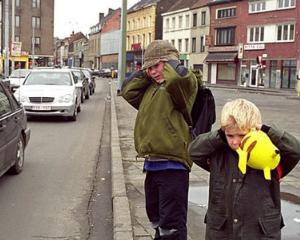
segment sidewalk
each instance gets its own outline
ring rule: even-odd
[[[116,96],[116,83],[112,81],[111,88],[111,128],[112,172],[114,224],[114,240],[151,240],[154,232],[151,227],[148,221],[145,210],[143,185],[145,176],[142,172],[143,166],[143,159],[136,159],[136,153],[134,149],[133,131],[135,119],[137,111],[133,108],[121,97]],[[201,239],[200,236],[204,236],[204,225],[203,220],[206,209],[205,203],[207,199],[203,199],[203,204],[194,204],[189,201],[188,224],[188,240]],[[190,189],[192,188],[194,193],[199,190],[207,192],[208,178],[208,174],[199,168],[193,167],[190,176]],[[275,93],[283,95],[288,98],[293,97],[297,97],[296,92],[288,91],[278,91]],[[286,179],[287,184],[296,185],[300,187],[300,182],[296,179]],[[259,90],[264,94],[274,94],[271,92]],[[196,197],[199,199],[199,193]],[[195,196],[189,196],[191,199]]]

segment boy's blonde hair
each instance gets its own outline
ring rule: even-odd
[[[262,123],[261,114],[259,110],[256,105],[249,101],[248,100],[239,98],[231,101],[227,102],[224,106],[221,113],[221,128],[224,129],[228,127],[237,127],[242,130],[249,130],[254,129],[259,125]]]

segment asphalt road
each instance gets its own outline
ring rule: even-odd
[[[99,200],[102,196],[110,196],[110,166],[107,160],[109,153],[101,148],[101,142],[107,143],[107,134],[103,137],[103,125],[106,120],[108,102],[106,97],[109,91],[109,84],[99,79],[97,83],[96,93],[82,104],[82,110],[76,122],[71,122],[61,118],[35,118],[28,121],[31,129],[31,138],[26,153],[25,166],[23,172],[17,176],[4,175],[0,180],[0,240],[61,239],[65,240],[82,239],[90,239],[93,235],[95,216],[92,211],[99,210],[105,217],[102,221],[107,239],[111,239],[111,203],[107,198],[103,197],[103,201]],[[97,187],[98,183],[102,184],[101,188]],[[107,149],[107,144],[103,146]]]

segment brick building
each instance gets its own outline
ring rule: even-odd
[[[211,84],[225,84],[240,85],[254,87],[281,88],[294,89],[296,85],[296,72],[297,64],[300,60],[299,49],[299,31],[299,5],[297,9],[295,0],[261,0],[257,1],[227,0],[209,2],[211,20],[210,33],[206,40],[209,53],[206,59],[209,69],[208,79]]]
[[[15,0],[15,15],[14,40],[11,39],[11,29],[12,1],[9,1],[9,23],[10,23],[9,45],[10,47],[12,42],[21,42],[21,55],[15,56],[14,58],[16,66],[24,68],[30,67],[33,57],[36,65],[47,66],[48,64],[52,64],[53,59],[54,45],[53,46],[54,38],[54,0],[40,1],[42,0]],[[5,0],[0,2],[1,6],[1,18],[2,22],[1,27],[1,49],[4,49],[5,4]],[[34,44],[31,42],[34,41]]]

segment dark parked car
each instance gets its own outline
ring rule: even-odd
[[[96,85],[95,79],[95,76],[92,75],[92,71],[91,70],[86,68],[83,68],[81,69],[84,74],[86,78],[88,78],[90,93],[91,96],[95,91]]]
[[[8,169],[12,174],[17,174],[21,172],[23,168],[25,156],[25,147],[27,146],[30,136],[30,130],[27,126],[27,119],[23,107],[19,104],[11,93],[4,85],[0,80],[0,176],[4,174]]]
[[[82,104],[84,101],[84,99],[89,99],[90,95],[90,91],[88,79],[80,69],[72,68],[71,69],[71,70],[75,77],[76,76],[77,76],[79,81],[80,82],[82,83],[82,87],[81,102]]]

